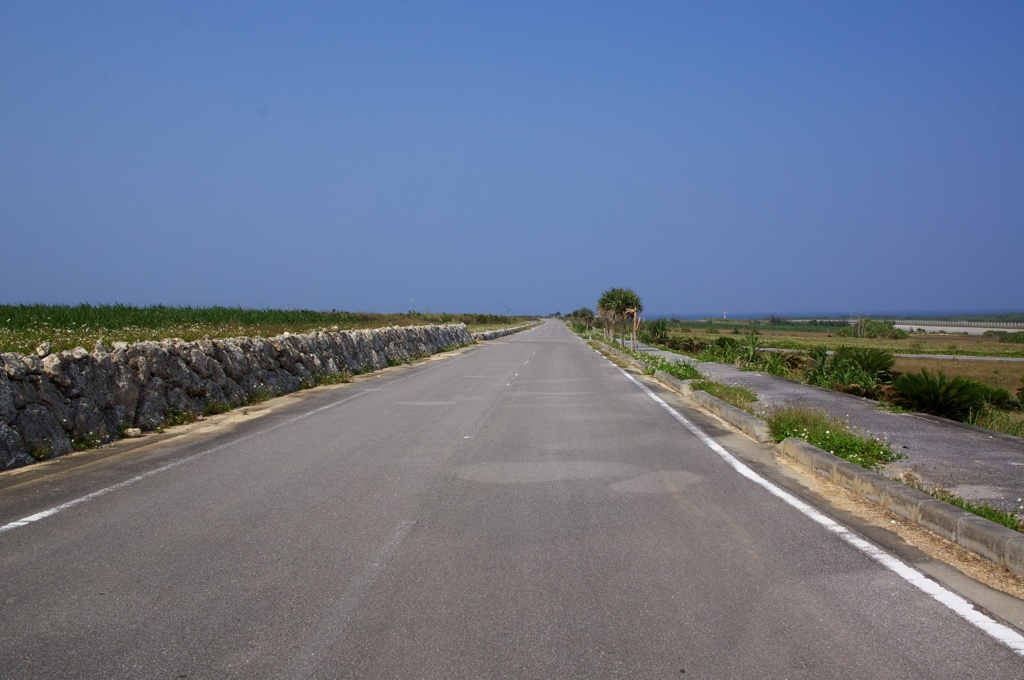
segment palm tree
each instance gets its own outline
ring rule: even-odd
[[[584,307],[573,311],[569,316],[570,323],[580,324],[584,326],[586,330],[590,330],[595,318],[594,312],[588,308]]]
[[[622,289],[613,288],[605,291],[599,299],[597,303],[598,317],[603,321],[605,340],[612,340],[612,331],[617,320],[618,299]]]
[[[639,315],[643,310],[642,300],[632,289],[612,288],[603,293],[597,304],[599,315],[606,321],[606,333],[609,326],[613,326],[617,323],[621,323],[622,332],[620,338],[620,344],[625,345],[626,327],[626,320],[631,317],[633,321],[632,344],[634,351],[637,347],[636,334],[640,319]]]

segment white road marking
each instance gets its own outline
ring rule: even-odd
[[[311,677],[330,647],[335,642],[366,596],[375,584],[400,545],[417,523],[413,520],[403,520],[395,526],[389,538],[377,551],[358,576],[351,582],[331,609],[326,612],[318,626],[312,633],[309,641],[292,665],[291,670],[284,676],[291,678],[307,678]]]
[[[1024,656],[1024,636],[1013,629],[977,611],[970,602],[926,577],[919,572],[788,492],[759,475],[736,458],[707,434],[655,394],[652,390],[620,368],[623,375],[668,412],[680,423],[740,474],[763,488],[880,564],[887,568],[961,617],[1008,647],[1019,655]]]
[[[232,440],[162,466],[110,486],[98,490],[50,508],[19,519],[0,526],[0,534],[11,530],[30,525],[38,521],[52,516],[83,503],[105,495],[184,464],[224,448],[235,445],[260,436],[294,423],[313,415],[339,406],[372,391],[378,391],[392,384],[438,368],[439,364],[434,366],[426,367],[414,373],[409,373],[389,381],[381,388],[362,389],[348,397],[290,418],[284,421]]]

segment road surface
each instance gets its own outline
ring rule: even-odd
[[[1024,678],[1024,638],[911,572],[806,508],[802,510],[740,464],[651,392],[552,321],[535,330],[342,386],[316,390],[221,433],[169,441],[139,451],[0,478],[0,678]]]

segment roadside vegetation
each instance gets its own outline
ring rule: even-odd
[[[1019,532],[1024,532],[1024,523],[1020,515],[1024,510],[1023,499],[1018,497],[1016,507],[1009,511],[983,502],[967,500],[943,488],[930,488],[923,485],[915,474],[906,471],[902,477],[895,480],[930,495],[935,498],[966,511],[987,519]]]
[[[763,417],[769,425],[773,437],[779,442],[791,437],[800,438],[825,451],[873,471],[880,471],[885,464],[903,458],[903,454],[894,451],[888,443],[852,428],[844,420],[832,417],[823,411],[798,404],[794,404],[769,410]]]
[[[696,391],[703,391],[741,409],[753,414],[758,398],[754,392],[741,385],[729,385],[706,379],[697,379],[690,382],[690,387]]]
[[[1024,357],[1024,332],[990,331],[982,335],[969,335],[961,332],[939,333],[907,332],[895,328],[892,324],[868,319],[828,319],[796,322],[776,317],[767,319],[731,320],[712,319],[696,320],[664,319],[665,341],[658,343],[673,349],[693,354],[720,336],[740,336],[754,332],[760,334],[760,347],[796,351],[806,351],[820,346],[832,351],[841,346],[873,347],[900,354],[946,354],[970,356],[1007,356]],[[999,315],[991,321],[1023,321],[1024,315]]]
[[[484,314],[425,314],[412,311],[402,314],[380,314],[340,311],[249,309],[238,307],[210,307],[206,308],[162,306],[94,305],[83,304],[75,306],[49,305],[0,305],[0,352],[30,353],[43,342],[48,342],[54,352],[79,347],[92,348],[99,339],[106,343],[151,340],[156,341],[172,337],[192,341],[206,336],[217,337],[254,336],[271,337],[285,332],[304,333],[319,331],[363,329],[398,326],[465,323],[473,333],[521,324],[531,320],[525,317]]]
[[[708,340],[694,334],[674,332],[671,323],[661,320],[645,324],[641,336],[646,342],[692,356],[702,361],[735,365],[744,370],[755,370],[821,387],[881,401],[893,409],[928,413],[1016,436],[1024,436],[1024,363],[946,359],[897,359],[889,347],[900,338],[890,324],[862,320],[846,327],[847,332],[839,334],[834,326],[825,326],[832,342],[815,345],[804,343],[802,351],[789,351],[778,348],[778,339],[750,326],[745,333],[711,334]],[[987,348],[995,346],[999,339],[989,336]],[[781,328],[790,325],[781,320],[773,326]],[[928,366],[934,361],[941,362],[937,370]]]
[[[612,339],[616,328],[620,331],[619,345],[626,346],[627,333],[630,337],[632,350],[637,350],[637,334],[640,316],[644,309],[642,301],[638,294],[630,288],[612,288],[605,291],[597,301],[597,319],[601,322],[604,329],[606,339]]]
[[[702,361],[722,362],[802,380],[806,383],[885,401],[895,409],[933,413],[1018,436],[1024,436],[1024,376],[1015,396],[1007,388],[990,386],[976,379],[928,373],[927,369],[903,373],[897,369],[897,358],[883,347],[839,345],[834,352],[819,344],[803,354],[768,351],[757,328],[738,337],[719,336],[706,343],[691,337],[673,341],[669,321],[661,319],[643,323],[639,338],[645,343],[689,353]],[[872,471],[881,472],[887,464],[906,457],[883,440],[850,426],[846,421],[800,403],[757,412],[758,395],[743,386],[722,384],[708,379],[690,364],[670,362],[657,356],[615,344],[616,349],[645,363],[649,374],[661,370],[688,381],[693,390],[701,390],[766,420],[776,442],[795,436],[823,450]],[[1018,531],[1024,531],[1024,525],[1018,516],[1024,505],[1009,512],[982,502],[968,501],[943,489],[924,487],[912,476],[897,480],[962,509]],[[577,333],[596,343],[614,344],[614,339],[592,330],[596,318],[590,310],[584,309],[572,313],[566,319]],[[861,337],[895,339],[883,329],[864,324]],[[1003,367],[984,369],[1001,376]],[[958,362],[967,365],[987,362]]]

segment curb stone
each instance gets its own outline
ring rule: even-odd
[[[1018,532],[934,498],[928,494],[834,456],[798,438],[789,438],[778,444],[775,450],[801,465],[896,514],[992,561],[1007,567],[1016,574],[1024,575],[1024,535]]]
[[[833,455],[799,438],[788,438],[775,446],[775,450],[798,464],[827,479],[936,534],[1009,569],[1016,574],[1024,576],[1024,534],[939,500],[926,493]],[[654,377],[668,387],[691,399],[761,443],[773,442],[766,422],[705,392],[692,390],[688,382],[659,371]],[[646,365],[611,348],[617,354],[643,370]],[[768,440],[755,433],[768,432]]]

